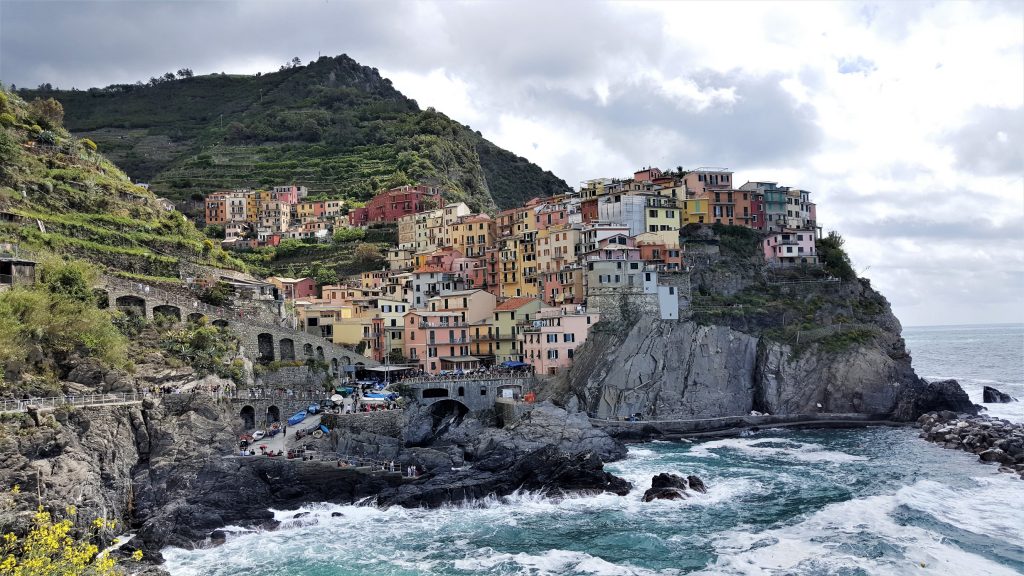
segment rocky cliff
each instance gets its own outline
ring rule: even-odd
[[[958,406],[942,387],[931,386],[915,375],[901,333],[901,327],[885,298],[864,279],[837,280],[821,269],[773,271],[744,242],[722,238],[721,249],[702,249],[692,260],[691,273],[665,277],[684,294],[692,294],[692,300],[681,299],[680,320],[662,320],[642,313],[624,314],[633,323],[611,326],[599,322],[586,344],[578,351],[573,369],[551,388],[554,400],[602,419],[618,419],[638,414],[649,420],[705,418],[748,414],[752,411],[774,414],[863,413],[910,420],[931,409],[973,410],[972,406]]]

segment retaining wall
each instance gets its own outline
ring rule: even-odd
[[[745,430],[754,428],[791,427],[814,427],[825,428],[858,427],[870,425],[903,425],[907,423],[893,421],[889,414],[849,414],[822,413],[816,414],[773,415],[761,416],[734,416],[703,419],[631,422],[590,418],[591,423],[614,437],[625,440],[641,440],[653,438],[666,438],[696,436],[721,436],[738,435]]]
[[[325,414],[320,421],[332,430],[346,430],[356,432],[367,432],[379,435],[397,438],[401,437],[403,410],[389,410],[375,412],[346,414]]]

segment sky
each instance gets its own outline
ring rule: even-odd
[[[482,132],[486,138],[548,169],[572,185],[594,177],[627,177],[640,167],[724,167],[735,171],[734,181],[769,180],[811,191],[823,229],[841,232],[856,269],[889,299],[904,325],[1024,322],[1024,2],[660,2],[488,1],[484,2],[190,1],[77,2],[0,0],[0,82],[30,87],[46,82],[68,89],[132,82],[188,66],[197,74],[270,72],[297,55],[302,61],[345,53],[389,78],[406,95]]]

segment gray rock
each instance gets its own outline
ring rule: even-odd
[[[1004,393],[993,387],[989,386],[983,386],[983,403],[1005,403],[1018,401],[1008,394]]]

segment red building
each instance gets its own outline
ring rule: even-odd
[[[371,223],[382,222],[395,222],[401,217],[430,209],[443,207],[444,203],[439,188],[422,185],[398,187],[379,194],[369,201],[365,207],[353,209],[349,214],[349,223],[353,226],[364,226]],[[434,206],[425,206],[426,201],[430,201]]]
[[[580,206],[581,206],[582,221],[585,223],[593,222],[599,220],[598,198],[590,198],[582,201]]]

